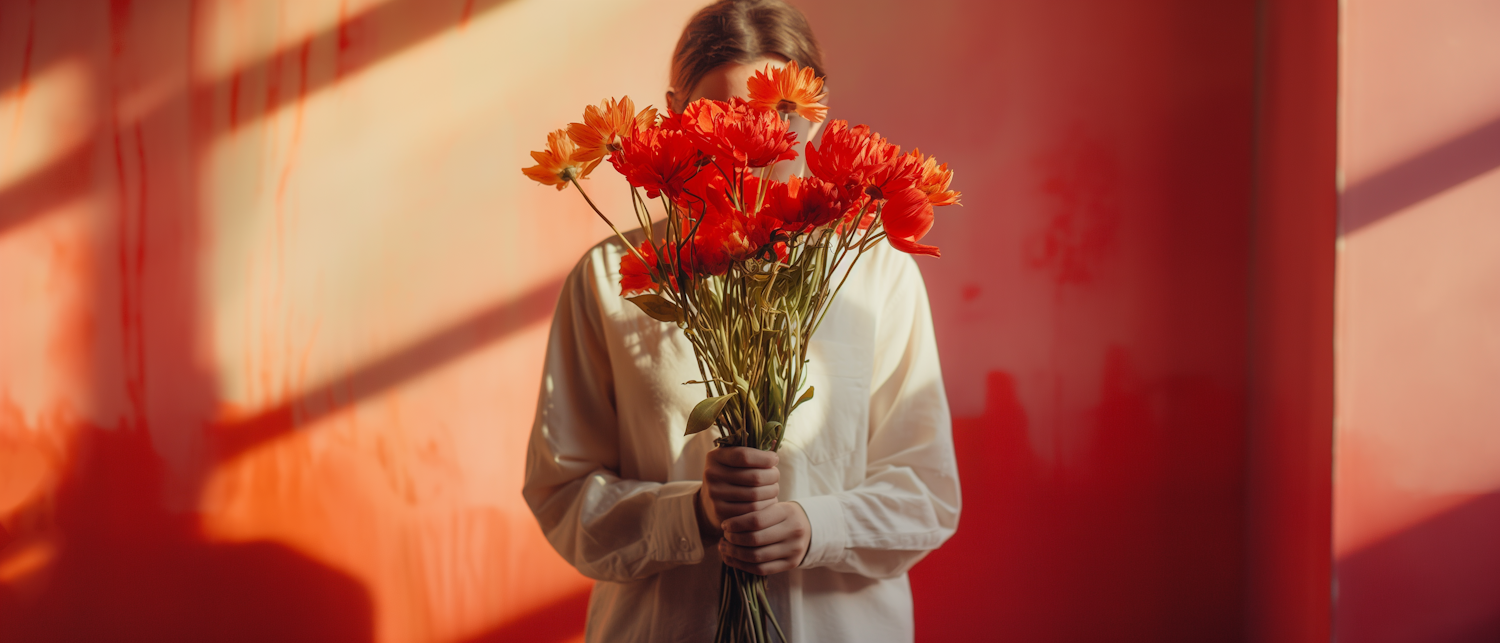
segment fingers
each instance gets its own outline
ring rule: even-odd
[[[779,493],[779,484],[775,483],[761,486],[744,486],[732,484],[710,479],[709,483],[709,492],[714,499],[729,502],[756,502],[778,498]]]
[[[718,520],[720,524],[726,523],[729,519],[757,512],[761,512],[774,506],[778,502],[774,497],[770,499],[756,502],[728,502],[712,499],[713,513],[713,518]]]
[[[717,463],[727,467],[740,468],[768,469],[776,466],[779,460],[778,455],[774,452],[761,450],[748,447],[719,447],[709,452],[709,461]]]
[[[796,543],[791,541],[782,542],[766,546],[750,548],[736,546],[720,540],[719,550],[724,563],[745,571],[761,575],[769,575],[792,569],[802,553]]]
[[[710,451],[706,460],[700,501],[711,530],[718,530],[726,520],[763,511],[776,505],[779,494],[779,470],[775,467],[779,457],[774,453],[746,447],[722,447]]]
[[[723,522],[723,529],[727,532],[753,532],[768,529],[786,521],[787,513],[782,502],[762,510],[727,518]]]
[[[710,457],[705,468],[705,479],[714,482],[721,482],[734,485],[749,487],[763,486],[777,483],[779,479],[779,468],[745,468],[726,465]]]
[[[786,520],[766,529],[755,531],[735,531],[725,532],[723,537],[729,544],[742,548],[748,548],[763,547],[787,541],[800,539],[803,535],[801,526],[790,520]]]

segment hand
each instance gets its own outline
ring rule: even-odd
[[[696,501],[700,530],[706,536],[717,537],[725,520],[769,508],[776,504],[779,491],[779,471],[776,467],[779,460],[776,453],[745,447],[719,447],[709,452],[706,459],[702,486]]]
[[[797,502],[780,502],[766,509],[726,520],[723,537],[718,546],[724,563],[741,570],[765,576],[789,570],[800,565],[810,545],[811,526],[804,509]]]

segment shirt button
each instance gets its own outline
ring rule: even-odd
[[[691,544],[687,538],[683,537],[679,539],[679,549],[685,552],[691,550]]]

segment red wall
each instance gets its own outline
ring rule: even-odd
[[[1254,2],[1009,2],[876,3],[857,13],[829,3],[805,3],[827,51],[833,115],[873,124],[894,141],[915,143],[958,167],[965,206],[944,214],[932,236],[945,257],[921,263],[933,297],[966,503],[959,533],[912,572],[920,640],[1163,641],[1235,640],[1246,627],[1246,371],[1256,34]]]
[[[1330,641],[1333,598],[1330,557],[1332,476],[1334,275],[1337,226],[1336,148],[1338,7],[1332,2],[1273,0],[1258,5],[1257,92],[1251,235],[1247,435],[1247,640],[1308,643]]]
[[[1337,3],[1284,0],[950,0],[802,1],[827,53],[832,112],[952,164],[965,206],[946,209],[931,236],[944,258],[920,261],[933,300],[966,502],[959,533],[912,572],[921,640],[1116,641],[1346,641],[1493,640],[1500,620],[1495,489],[1500,488],[1496,279],[1496,117],[1500,114],[1492,0],[1348,1],[1341,37]],[[87,639],[127,630],[152,639],[433,641],[578,640],[588,584],[547,547],[517,492],[549,313],[560,278],[602,230],[578,199],[530,184],[516,171],[549,132],[606,94],[659,104],[671,45],[699,0],[576,0],[563,18],[551,0],[0,1],[0,640]],[[606,209],[628,212],[618,178],[604,168],[590,181]],[[1333,471],[1335,391],[1339,468]]]

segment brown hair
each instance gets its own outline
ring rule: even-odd
[[[804,67],[812,67],[826,79],[820,49],[806,19],[802,13],[782,0],[719,0],[695,13],[684,29],[674,52],[670,77],[677,102],[685,101],[701,79],[711,70],[728,63],[746,64],[768,56],[779,56]]]

